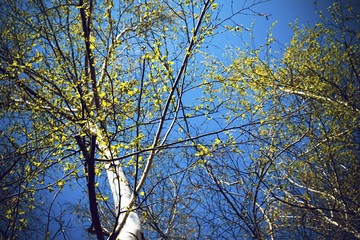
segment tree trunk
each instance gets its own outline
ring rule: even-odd
[[[114,230],[119,228],[117,227],[122,221],[127,212],[131,197],[131,192],[129,184],[125,175],[120,165],[120,161],[113,161],[105,166],[106,171],[114,202],[115,213],[116,217],[114,227],[109,239],[114,240],[122,239],[136,240],[140,240],[144,239],[143,234],[141,223],[138,215],[135,211],[131,211],[128,216],[125,223],[119,233]],[[105,155],[106,159],[110,161],[112,160],[112,156],[111,152],[106,143],[101,133],[96,126],[91,126],[90,129],[99,136],[98,146],[101,152]]]
[[[118,160],[114,163],[106,165],[106,170],[108,179],[113,197],[117,218],[116,224],[113,229],[115,229],[125,215],[128,206],[130,202],[131,194],[130,187],[124,173],[122,169],[119,165]],[[120,232],[117,236],[114,236],[114,232],[110,238],[111,239],[124,239],[135,240],[144,239],[141,223],[138,215],[135,211],[131,211],[128,216],[124,225]]]

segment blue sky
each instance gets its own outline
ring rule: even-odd
[[[318,9],[325,10],[334,0],[318,0],[315,8],[314,0],[265,0],[251,9],[258,13],[269,15],[267,19],[265,16],[250,15],[242,14],[234,17],[235,22],[244,29],[251,29],[251,31],[242,30],[241,32],[232,32],[226,33],[222,32],[225,29],[220,29],[222,33],[214,37],[211,42],[207,42],[210,47],[206,49],[209,54],[216,55],[218,59],[229,61],[229,59],[224,59],[222,55],[226,54],[225,47],[243,47],[245,42],[249,44],[251,48],[255,49],[264,44],[270,28],[276,22],[275,26],[271,31],[276,42],[273,46],[273,50],[283,50],[289,42],[293,34],[293,32],[290,26],[298,19],[299,25],[312,26],[320,20],[316,12]],[[245,1],[239,0],[221,0],[217,1],[222,12],[218,16],[223,19],[231,14],[231,5],[234,11],[240,10]],[[221,25],[230,25],[235,28],[235,23],[227,21]],[[250,34],[253,34],[253,43],[250,39]],[[248,6],[254,1],[246,1]],[[243,13],[251,13],[248,10]],[[229,4],[233,1],[233,5]]]
[[[281,42],[284,43],[289,41],[292,35],[292,31],[289,25],[290,23],[294,23],[297,18],[299,18],[299,23],[306,25],[313,25],[319,21],[319,17],[316,13],[316,9],[314,4],[314,0],[273,0],[259,5],[259,11],[271,14],[268,21],[265,19],[259,17],[256,22],[255,31],[261,32],[266,30],[273,23],[271,22],[278,21],[274,29],[274,37]],[[317,8],[324,9],[330,5],[334,1],[328,0],[321,0],[317,2]]]

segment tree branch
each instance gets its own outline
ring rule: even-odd
[[[356,112],[360,112],[360,110],[354,106],[353,106],[346,102],[332,99],[328,97],[324,97],[319,95],[308,92],[301,91],[288,89],[284,88],[281,87],[280,89],[286,93],[294,94],[300,96],[304,97],[308,97],[319,100],[324,101],[331,103],[336,103],[352,109],[356,111]]]
[[[127,207],[128,210],[121,216],[123,216],[121,220],[113,233],[110,237],[111,240],[113,237],[118,235],[123,227],[130,213],[135,202],[136,195],[134,194],[140,191],[150,171],[152,164],[153,160],[155,156],[159,150],[156,147],[158,146],[161,134],[167,113],[171,103],[171,100],[176,91],[178,83],[179,83],[184,73],[189,60],[191,56],[191,53],[194,47],[196,42],[196,38],[200,29],[203,19],[210,5],[211,1],[209,0],[205,2],[204,6],[201,11],[198,22],[195,28],[189,44],[187,49],[180,69],[176,78],[174,82],[170,93],[167,99],[157,131],[154,137],[154,140],[151,148],[152,148],[143,172],[138,183],[131,196],[130,202]]]

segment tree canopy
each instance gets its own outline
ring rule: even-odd
[[[87,238],[107,239],[280,239],[287,238],[312,239],[360,239],[360,193],[358,189],[360,174],[360,78],[359,74],[360,36],[358,27],[360,15],[350,2],[335,2],[325,11],[318,11],[322,21],[313,26],[302,26],[294,21],[292,40],[276,54],[277,42],[270,30],[264,45],[253,47],[248,44],[228,48],[224,56],[213,55],[210,49],[214,39],[222,34],[242,34],[248,30],[239,21],[238,15],[269,17],[254,10],[262,1],[244,1],[239,5],[232,3],[230,16],[222,16],[224,6],[214,0],[184,1],[149,1],[37,0],[4,0],[0,8],[0,132],[0,235],[5,239],[32,238],[67,239],[73,237],[74,229],[81,229]],[[61,194],[72,193],[71,202],[60,202]]]

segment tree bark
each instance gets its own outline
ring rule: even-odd
[[[117,225],[121,223],[122,219],[125,215],[128,210],[131,211],[128,216],[125,223],[117,236],[114,230],[113,232],[109,239],[115,240],[120,239],[124,239],[135,240],[144,239],[141,223],[138,214],[133,210],[127,208],[129,205],[131,197],[131,190],[125,175],[117,160],[116,162],[106,165],[106,171],[112,194],[116,211],[117,220],[113,230],[117,229]]]
[[[93,126],[92,129],[95,132],[99,133],[98,136],[99,137],[98,146],[100,150],[111,163],[105,165],[105,168],[113,199],[116,218],[112,233],[110,235],[109,239],[114,240],[122,239],[135,240],[140,240],[144,239],[141,222],[139,217],[135,210],[128,209],[127,208],[129,205],[131,198],[131,190],[125,174],[122,169],[119,161],[112,161],[113,158],[110,150],[105,143],[107,142],[103,140],[100,130],[96,132],[97,128]],[[115,230],[122,221],[122,220],[126,215],[128,210],[130,211],[125,223],[118,233]]]

